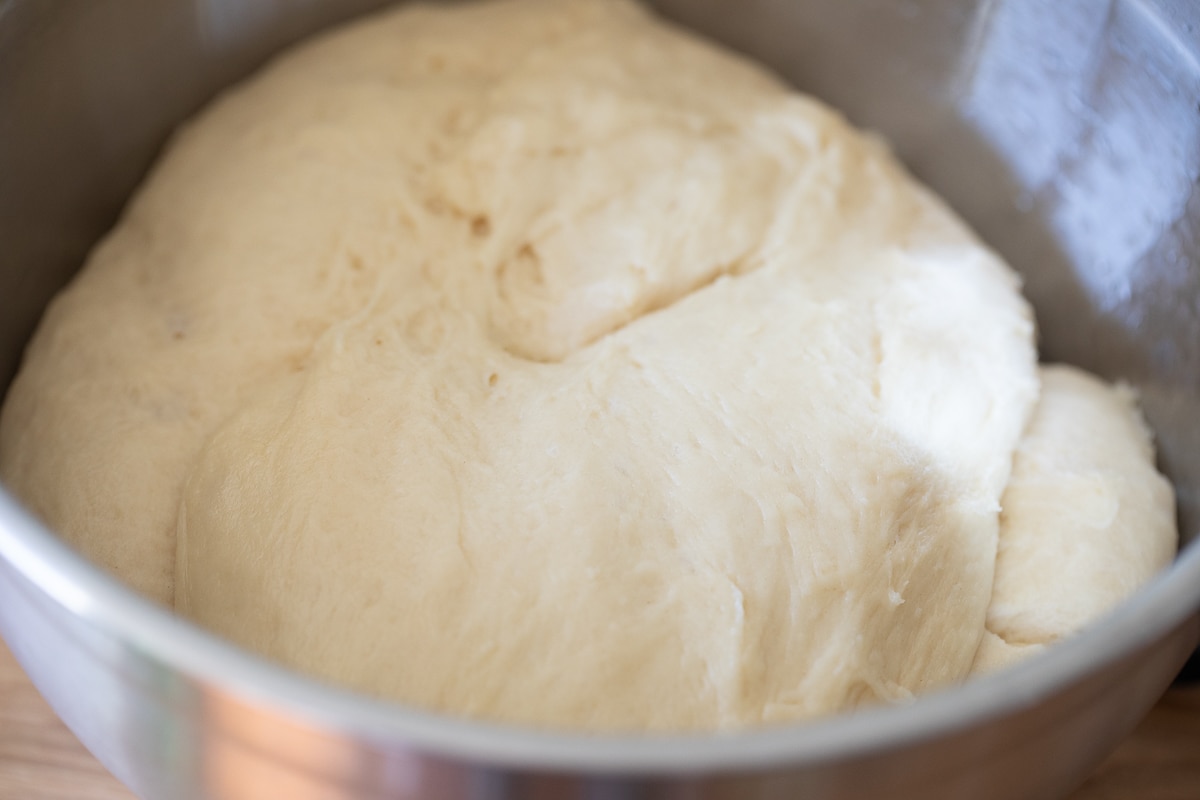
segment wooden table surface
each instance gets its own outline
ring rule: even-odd
[[[0,800],[134,800],[133,795],[103,769],[55,716],[0,641]],[[1135,732],[1102,765],[1070,800],[1200,800],[1200,685],[1170,691]]]

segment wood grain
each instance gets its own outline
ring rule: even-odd
[[[133,796],[92,757],[58,719],[30,682],[5,646],[0,640],[0,800],[133,800]]]
[[[103,769],[56,717],[0,641],[0,800],[134,800],[133,795]],[[1200,800],[1200,686],[1169,692],[1132,736],[1124,742],[1070,800]]]

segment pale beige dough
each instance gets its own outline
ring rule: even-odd
[[[1041,369],[1041,395],[1032,420],[1016,452],[1012,477],[1004,495],[995,579],[986,627],[989,632],[977,656],[975,671],[984,672],[1003,666],[1083,628],[1117,604],[1171,561],[1177,545],[1173,487],[1154,469],[1152,441],[1128,388],[1110,387],[1079,370],[1064,365]]]
[[[232,640],[311,674],[422,707],[526,724],[588,730],[727,729],[894,700],[968,676],[990,616],[1001,502],[1019,439],[1039,395],[1032,318],[1013,273],[873,140],[755,66],[664,24],[623,0],[505,0],[446,8],[406,7],[351,25],[298,48],[219,100],[178,135],[115,229],[48,312],[0,419],[0,477],[84,553],[140,590]]]

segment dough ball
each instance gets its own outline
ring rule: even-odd
[[[885,149],[742,60],[704,45],[627,4],[518,2],[441,10],[404,10],[334,36],[280,63],[231,102],[278,109],[284,86],[302,85],[283,117],[323,103],[355,109],[298,131],[311,145],[291,155],[269,140],[243,158],[296,158],[289,172],[319,164],[353,191],[354,201],[321,178],[308,195],[307,224],[346,202],[403,210],[403,224],[353,245],[377,279],[353,313],[331,309],[300,368],[238,404],[204,440],[181,488],[177,601],[182,612],[228,638],[316,676],[417,705],[524,724],[597,730],[704,730],[816,715],[914,693],[963,678],[975,657],[990,596],[1000,495],[1037,389],[1031,318],[1011,272],[898,167]],[[387,174],[358,162],[390,130],[416,155]],[[436,73],[402,60],[417,47],[442,55]],[[413,126],[441,116],[455,124]]]
[[[89,558],[218,634],[311,675],[422,708],[544,727],[598,731],[731,729],[896,700],[967,677],[979,652],[1023,620],[1079,620],[1107,604],[1030,609],[1021,581],[1046,567],[1040,541],[1023,549],[1012,526],[1071,518],[1076,506],[1009,493],[1000,579],[993,590],[1002,496],[1038,393],[1033,321],[1014,274],[877,142],[756,66],[670,26],[625,0],[493,0],[433,7],[405,5],[304,43],[219,99],[178,134],[115,228],[48,311],[0,416],[0,478]],[[1060,445],[1052,389],[1021,452]],[[1121,404],[1113,453],[1148,458],[1145,436]],[[1159,514],[1170,499],[1142,466],[1129,487],[1157,486],[1129,514]],[[1084,449],[1048,464],[1047,480],[1063,480],[1101,456]],[[1139,579],[1093,582],[1081,570],[1082,591],[1126,591]],[[1088,415],[1069,424],[1108,426],[1108,417]]]

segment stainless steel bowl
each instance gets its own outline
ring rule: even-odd
[[[129,592],[74,554],[0,489],[0,632],[49,702],[103,763],[144,798],[880,798],[1048,798],[1062,795],[1083,778],[1153,704],[1200,637],[1200,545],[1188,545],[1170,570],[1099,625],[1012,671],[923,698],[910,707],[877,710],[801,725],[723,736],[624,738],[556,735],[445,718],[381,703],[296,676],[218,641]],[[1023,273],[1040,318],[1044,353],[1139,385],[1166,470],[1177,485],[1185,543],[1200,531],[1200,4],[1183,0],[741,0],[660,0],[661,12],[763,60],[794,82],[889,136],[902,156]],[[217,90],[303,34],[378,5],[375,0],[176,0],[0,0],[0,382],[9,381],[40,311],[111,221],[172,127]]]

